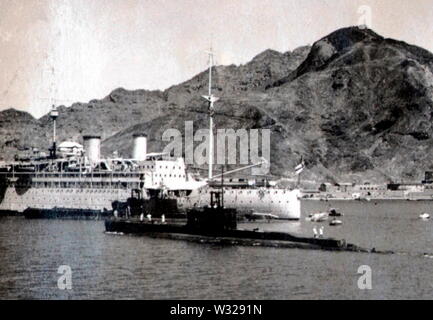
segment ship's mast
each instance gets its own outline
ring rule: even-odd
[[[56,157],[56,120],[59,114],[59,113],[56,107],[53,104],[50,114],[50,116],[53,121],[53,143],[51,156],[54,160]]]
[[[209,148],[208,163],[209,167],[208,172],[208,179],[211,180],[213,176],[212,172],[213,166],[214,147],[213,126],[214,104],[219,98],[212,95],[212,71],[214,60],[214,55],[211,47],[210,51],[207,51],[209,58],[209,82],[208,95],[203,97],[208,101],[209,105]]]

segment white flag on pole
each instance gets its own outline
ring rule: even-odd
[[[295,167],[295,174],[298,175],[304,170],[305,166],[304,162],[302,161],[300,164]]]

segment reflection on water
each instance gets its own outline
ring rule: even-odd
[[[283,231],[312,236],[313,226],[324,226],[325,236],[344,238],[353,243],[370,248],[397,250],[404,253],[396,255],[380,255],[310,250],[249,247],[226,247],[144,237],[111,235],[105,235],[103,221],[26,220],[21,217],[5,217],[0,219],[0,298],[75,299],[101,299],[106,298],[129,299],[312,299],[433,298],[433,259],[423,257],[423,253],[433,253],[433,221],[420,221],[417,216],[423,212],[433,213],[433,202],[424,201],[360,202],[303,202],[303,218],[297,222],[281,222],[240,224],[239,228],[257,228],[268,230]],[[342,227],[329,227],[329,221],[315,224],[304,220],[308,213],[324,210],[335,206],[344,213]],[[357,286],[358,277],[357,270],[360,265],[370,265],[373,273],[373,290],[359,290]],[[58,275],[57,270],[60,265],[69,265],[72,269],[73,290],[58,290],[57,285]]]

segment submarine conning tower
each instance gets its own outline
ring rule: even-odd
[[[83,138],[85,154],[91,165],[94,166],[100,161],[100,150],[101,136],[95,135],[84,135]]]
[[[146,160],[147,148],[147,135],[144,133],[138,133],[133,135],[133,140],[132,159],[133,159],[141,161]]]

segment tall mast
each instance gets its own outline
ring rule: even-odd
[[[213,96],[212,91],[212,71],[214,60],[213,62],[214,55],[211,47],[210,51],[207,51],[209,58],[209,81],[208,96],[202,96],[207,100],[209,104],[209,145],[208,164],[209,168],[208,169],[208,179],[211,180],[213,176],[212,172],[213,166],[214,147],[213,145],[214,141],[213,132],[213,124],[214,106],[214,102],[218,101],[219,98]]]
[[[51,152],[51,156],[54,160],[56,157],[56,120],[59,114],[59,113],[56,107],[53,104],[50,114],[50,116],[53,121],[53,143]]]

